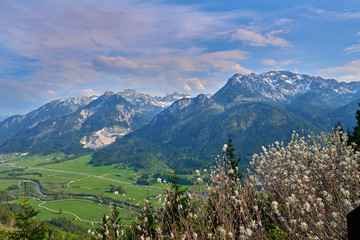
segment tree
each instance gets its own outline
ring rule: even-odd
[[[342,132],[344,132],[343,128],[339,120],[335,125],[334,128],[333,132],[337,131],[338,130]]]
[[[358,109],[356,112],[356,118],[357,122],[355,127],[354,127],[352,132],[350,131],[348,131],[348,144],[355,143],[357,145],[356,150],[358,150],[360,145],[360,109]],[[358,104],[359,108],[360,107],[360,101]]]
[[[9,239],[14,240],[37,240],[46,239],[47,225],[43,222],[39,222],[34,220],[35,217],[39,212],[32,208],[29,208],[28,203],[30,197],[26,197],[26,182],[24,182],[24,206],[21,208],[24,210],[16,215],[16,224],[17,230],[13,231],[14,232],[9,233]]]
[[[224,145],[223,151],[224,151],[223,165],[225,168],[226,173],[234,180],[242,176],[239,176],[238,165],[241,160],[241,158],[237,158],[237,154],[236,154],[234,145],[232,144],[232,140],[233,139],[229,138],[228,143]]]
[[[170,226],[169,223],[175,223],[175,227],[179,227],[178,223],[180,222],[179,216],[180,217],[181,216],[186,217],[186,213],[188,209],[187,203],[189,198],[186,194],[187,189],[181,187],[179,182],[179,178],[176,173],[176,169],[173,174],[173,175],[170,176],[170,182],[171,184],[169,189],[165,189],[165,193],[167,196],[167,205],[165,209],[164,220],[164,221],[168,223],[169,224],[165,224],[165,228],[166,227]],[[164,229],[166,230],[164,231],[168,230],[170,229]]]

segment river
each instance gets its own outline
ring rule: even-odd
[[[41,191],[40,184],[38,182],[31,180],[23,180],[21,181],[31,182],[35,184],[35,188],[38,193],[42,196],[47,196]]]

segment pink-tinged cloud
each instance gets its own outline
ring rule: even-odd
[[[178,78],[177,81],[181,84],[183,85],[183,89],[188,92],[191,92],[192,90],[192,88],[194,88],[199,91],[203,91],[206,90],[203,83],[205,81],[197,78]]]
[[[348,53],[353,53],[360,52],[360,44],[354,44],[356,45],[351,45],[351,46],[343,50]]]
[[[354,10],[358,10],[358,8],[356,9],[344,11],[329,11],[322,9],[313,8],[309,8],[311,12],[312,12],[316,15],[311,17],[321,17],[322,19],[333,20],[331,21],[348,20],[356,20],[360,19],[360,12],[358,11],[352,11]]]
[[[357,61],[352,61],[347,64],[343,66],[322,69],[318,70],[319,72],[328,77],[335,78],[341,81],[347,82],[356,81],[360,81],[360,60],[355,60]]]
[[[289,59],[291,60],[284,60],[278,61],[274,59],[269,58],[267,59],[262,59],[262,64],[266,66],[271,66],[273,70],[283,70],[283,67],[289,65],[296,63],[296,61]]]
[[[280,64],[284,66],[285,66],[297,63],[297,61],[290,59],[288,60],[284,60],[280,61]]]
[[[283,47],[287,47],[291,46],[291,43],[284,39],[276,36],[274,36],[278,33],[283,31],[268,32],[270,33],[264,34],[244,29],[238,29],[233,33],[232,33],[230,38],[233,40],[237,40],[242,41],[246,43],[251,46],[267,46],[269,45]]]
[[[163,55],[151,58],[140,57],[126,58],[122,56],[112,57],[104,56],[100,56],[93,60],[89,65],[92,70],[99,73],[103,72],[108,75],[121,76],[118,81],[123,85],[128,85],[128,87],[138,87],[140,86],[145,88],[158,86],[163,89],[165,88],[174,90],[178,89],[182,89],[193,94],[206,91],[218,86],[218,82],[225,74],[227,78],[231,74],[237,72],[245,74],[252,71],[240,65],[240,62],[247,59],[248,53],[240,50],[232,50],[230,51],[223,51],[207,53],[195,53],[192,55],[183,55],[179,56],[173,55]],[[197,72],[204,77],[182,77],[185,75],[193,75]]]
[[[100,56],[95,59],[92,64],[92,69],[96,71],[120,74],[118,73],[133,75],[143,76],[171,75],[176,73],[185,72],[235,72],[250,73],[251,71],[241,66],[238,62],[247,59],[248,53],[238,50],[234,50],[230,51],[224,51],[208,53],[204,53],[196,55],[177,56],[173,55],[163,55],[151,58],[147,58],[141,57],[129,59],[121,56],[114,57]]]
[[[82,96],[99,96],[103,94],[102,92],[97,91],[93,89],[82,89],[77,92],[81,93]]]
[[[197,39],[203,41],[215,38],[215,32],[229,30],[232,21],[244,15],[251,18],[250,14],[245,11],[238,10],[224,14],[218,14],[199,11],[195,6],[188,6],[164,4],[148,1],[144,2],[136,1],[116,1],[94,2],[50,1],[52,2],[34,0],[30,2],[21,4],[11,1],[3,5],[0,17],[2,32],[0,39],[8,47],[22,56],[39,59],[52,57],[56,55],[60,57],[65,55],[78,57],[84,54],[105,54],[113,50],[135,53],[149,54],[158,53],[164,49],[172,49],[178,52],[193,45],[193,41]]]
[[[344,49],[344,51],[350,54],[351,53],[353,53],[360,52],[360,44],[354,44]],[[360,32],[357,32],[355,35],[355,37],[360,37]]]
[[[263,65],[268,66],[273,66],[277,64],[278,62],[276,60],[272,59],[263,59],[262,62]]]

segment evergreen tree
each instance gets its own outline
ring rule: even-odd
[[[180,178],[176,175],[176,169],[173,174],[173,175],[170,176],[170,189],[165,189],[165,192],[167,196],[167,202],[165,218],[165,222],[172,223],[179,223],[179,216],[181,215],[186,217],[187,209],[188,196],[186,196],[186,193],[187,189],[181,187],[179,182]],[[163,227],[167,228],[167,225]]]
[[[229,138],[228,142],[225,146],[224,144],[224,160],[223,164],[225,168],[226,173],[234,180],[235,180],[240,177],[238,167],[239,163],[241,160],[241,158],[237,158],[237,154],[236,154],[234,145],[232,144],[232,140],[233,139]]]
[[[344,132],[343,129],[342,125],[341,124],[339,120],[335,125],[334,127],[334,131],[335,133],[337,129],[338,129],[343,132]]]
[[[358,150],[360,146],[360,110],[358,109],[356,112],[356,118],[357,122],[355,128],[354,126],[353,131],[348,133],[349,138],[348,139],[348,144],[355,143],[357,147],[355,148]],[[358,104],[359,108],[360,107],[360,101]]]
[[[17,230],[13,231],[14,232],[9,233],[9,239],[14,240],[37,240],[46,239],[47,226],[44,222],[40,222],[34,221],[35,217],[39,212],[32,208],[29,208],[28,203],[30,198],[26,196],[26,182],[24,182],[24,206],[22,207],[23,211],[17,214],[16,219],[16,224]]]

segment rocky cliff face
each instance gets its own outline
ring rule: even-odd
[[[97,149],[105,147],[116,141],[116,138],[119,137],[123,136],[130,132],[131,130],[130,128],[114,127],[106,127],[96,132],[94,132],[88,136],[84,136],[80,141],[80,143],[84,145],[84,148],[88,148]]]

